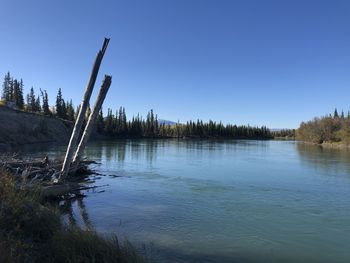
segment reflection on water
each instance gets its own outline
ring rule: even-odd
[[[326,171],[326,174],[344,174],[344,171],[346,171],[346,174],[350,175],[350,170],[349,159],[350,153],[348,149],[340,149],[328,148],[317,145],[315,145],[304,143],[298,143],[297,148],[301,163],[306,166],[310,166],[319,171]]]
[[[350,240],[350,155],[348,151],[325,149],[315,146],[286,141],[245,141],[157,140],[117,140],[91,143],[85,152],[88,157],[102,163],[98,168],[99,172],[106,175],[117,175],[121,177],[105,176],[95,182],[99,185],[108,185],[103,193],[89,192],[83,201],[67,202],[64,206],[67,212],[67,220],[88,227],[94,226],[99,231],[106,233],[117,233],[121,238],[126,237],[136,244],[145,244],[151,248],[153,259],[159,262],[350,262],[349,246]],[[50,154],[58,153],[58,149],[50,149]]]
[[[69,225],[73,225],[74,226],[78,225],[84,227],[85,229],[92,230],[93,228],[89,218],[89,215],[86,208],[82,197],[78,197],[80,198],[69,199],[69,198],[64,200],[60,202],[60,209],[62,213],[64,221],[65,219]],[[75,205],[77,207],[74,209]]]

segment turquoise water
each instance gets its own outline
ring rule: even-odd
[[[106,233],[117,233],[120,238],[125,237],[139,247],[145,246],[147,253],[154,260],[160,262],[350,262],[350,152],[342,150],[332,150],[290,141],[223,141],[130,140],[126,141],[93,142],[86,151],[88,157],[102,163],[95,168],[102,174],[107,175],[96,179],[95,185],[109,185],[86,192],[88,197],[79,203],[73,203],[73,212],[78,222],[92,225],[99,231]]]

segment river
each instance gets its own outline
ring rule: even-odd
[[[87,196],[81,201],[72,203],[72,210],[75,220],[82,225],[91,225],[98,231],[104,233],[116,233],[120,239],[126,238],[138,247],[144,247],[147,255],[157,262],[350,262],[350,152],[345,150],[331,149],[290,141],[221,140],[214,141],[201,140],[117,140],[113,141],[92,142],[86,150],[86,156],[102,164],[95,166],[97,171],[106,176],[95,176],[95,185],[106,185],[86,192]],[[63,148],[51,147],[48,152],[52,157],[63,153]],[[44,150],[35,149],[35,154],[40,156]]]

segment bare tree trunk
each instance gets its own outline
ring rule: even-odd
[[[76,148],[76,146],[84,119],[87,108],[93,89],[103,57],[109,42],[109,39],[105,38],[102,49],[98,53],[95,60],[94,64],[86,90],[83,99],[81,103],[80,108],[70,140],[67,149],[59,180],[64,180],[68,173],[72,160],[73,155]]]
[[[111,84],[112,77],[105,74],[105,78],[101,87],[99,93],[92,111],[89,117],[88,121],[81,139],[77,149],[74,157],[72,167],[73,165],[72,173],[74,174],[75,173],[80,160],[81,156],[88,141],[90,135],[94,127],[95,122],[100,110],[107,93]]]

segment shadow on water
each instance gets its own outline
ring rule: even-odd
[[[269,262],[273,261],[282,262],[294,262],[289,258],[284,258],[274,255],[273,256],[266,253],[253,252],[233,251],[231,255],[224,255],[208,253],[204,251],[199,253],[197,252],[186,253],[180,249],[172,249],[168,247],[157,246],[153,243],[147,245],[147,239],[145,244],[139,246],[139,252],[151,261],[148,262],[170,262],[183,263],[187,262],[190,263],[205,262],[209,263],[220,262],[224,263],[227,262]],[[69,225],[78,226],[88,230],[93,230],[94,227],[91,223],[87,209],[82,198],[75,199],[68,199],[60,202],[60,209],[63,215],[63,218]]]

